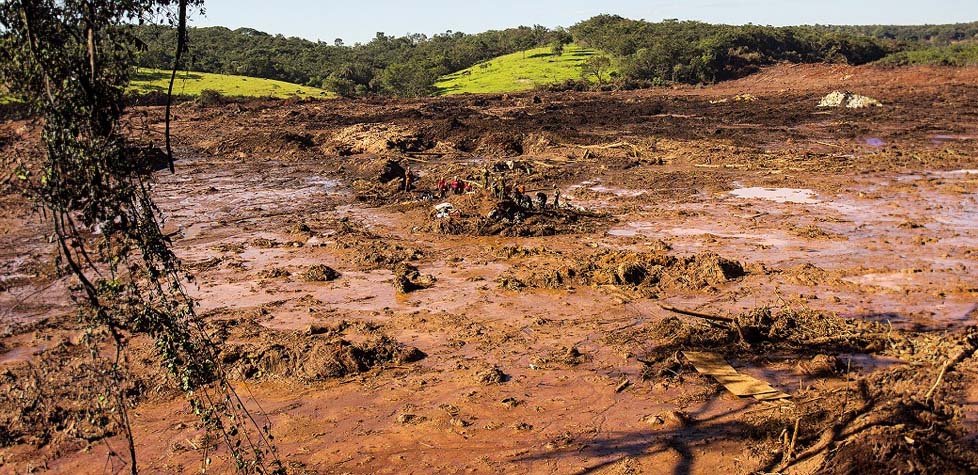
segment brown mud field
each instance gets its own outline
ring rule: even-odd
[[[978,69],[779,66],[739,81],[708,87],[605,93],[538,93],[401,100],[255,101],[203,107],[190,103],[175,108],[174,136],[179,146],[176,173],[156,172],[155,193],[180,258],[197,279],[190,287],[211,332],[226,344],[221,356],[248,405],[267,423],[290,474],[452,474],[977,473],[978,460]],[[87,360],[65,285],[57,273],[45,221],[7,189],[0,202],[0,473],[116,473],[125,468],[119,428],[100,422],[78,373]],[[132,419],[142,473],[199,473],[209,446],[212,473],[229,472],[229,463],[152,359],[150,343],[133,341],[133,361],[144,366]],[[738,397],[690,364],[685,351],[714,352],[741,373],[769,384],[789,398]],[[0,125],[2,154],[36,153],[37,124],[15,120]],[[882,108],[816,108],[823,95],[845,89],[881,100]],[[490,178],[526,187],[533,209],[494,196],[482,187],[486,168]],[[469,194],[438,196],[437,181],[458,177],[473,185]],[[132,110],[130,120],[162,130],[161,108]],[[410,193],[398,189],[403,167],[418,176]],[[536,206],[536,193],[548,195],[548,208]],[[560,189],[560,209],[552,208],[554,189]]]

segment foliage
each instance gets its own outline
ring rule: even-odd
[[[582,78],[587,79],[593,78],[600,84],[604,82],[604,78],[606,74],[610,69],[612,65],[610,59],[605,56],[596,55],[587,59],[582,65]]]
[[[327,89],[339,95],[381,94],[406,96],[430,93],[435,80],[441,75],[456,71],[497,56],[547,44],[556,37],[566,37],[567,33],[538,26],[530,27],[522,26],[499,31],[489,31],[474,35],[451,31],[429,37],[419,34],[396,37],[379,33],[368,43],[344,46],[340,40],[328,43],[268,34],[249,28],[232,30],[221,27],[191,28],[189,34],[191,40],[186,68],[196,71],[266,78]],[[175,30],[166,26],[145,25],[131,27],[134,34],[146,44],[146,51],[138,57],[140,67],[165,69],[172,63]]]
[[[550,43],[550,51],[552,56],[559,57],[563,55],[565,45],[562,41],[556,40]]]
[[[667,21],[659,23],[631,20],[617,16],[601,15],[572,26],[571,31],[579,43],[609,52],[621,60],[621,72],[625,78],[635,80],[654,80],[690,83],[708,83],[740,77],[752,73],[762,66],[783,61],[799,63],[824,62],[844,62],[852,64],[861,64],[880,59],[886,53],[881,46],[869,38],[803,27],[776,27],[715,25],[691,21]]]
[[[136,452],[129,422],[132,396],[125,391],[132,378],[127,359],[128,341],[133,338],[152,338],[161,365],[171,373],[173,386],[183,391],[206,428],[223,440],[238,471],[267,472],[279,468],[267,430],[243,422],[253,420],[228,382],[216,360],[217,349],[206,333],[183,286],[187,279],[160,226],[160,211],[151,198],[147,164],[122,119],[124,94],[139,43],[122,25],[173,15],[171,8],[178,8],[182,18],[188,2],[172,0],[25,0],[0,2],[0,80],[42,120],[43,159],[37,163],[27,156],[16,171],[24,191],[43,209],[51,223],[59,252],[59,267],[73,275],[72,296],[79,305],[79,319],[89,328],[85,336],[94,359],[105,357],[107,347],[115,347],[107,364],[92,366],[103,373],[99,379],[107,381],[102,398],[91,401],[107,417],[117,417],[129,440],[130,470],[136,474]]]
[[[863,25],[827,26],[817,25],[812,28],[822,31],[830,31],[844,34],[865,36],[890,43],[894,47],[902,49],[916,49],[937,46],[946,46],[962,42],[978,42],[978,21],[974,22],[966,23],[935,25]]]
[[[545,47],[527,50],[525,60],[522,53],[515,53],[495,58],[487,62],[480,63],[472,67],[440,78],[436,84],[439,94],[510,92],[534,89],[539,86],[558,83],[568,80],[580,79],[582,75],[582,66],[589,58],[603,56],[594,50],[580,47],[575,44],[565,46],[563,55],[554,56],[550,47]]]
[[[916,50],[904,51],[891,54],[880,60],[877,64],[892,66],[928,65],[957,66],[978,66],[978,42],[970,44],[957,44]]]
[[[199,96],[203,90],[212,90],[229,97],[274,97],[278,98],[295,97],[305,97],[316,98],[332,95],[322,89],[268,79],[231,75],[181,71],[177,75],[173,94],[180,96]],[[129,91],[139,94],[166,92],[171,72],[155,69],[138,69],[133,76]]]
[[[890,53],[978,39],[978,22],[952,25],[896,26],[817,26],[784,27],[715,25],[689,21],[667,21],[655,23],[601,14],[566,29],[549,29],[539,26],[513,28],[470,35],[451,31],[429,37],[418,34],[396,37],[381,33],[365,44],[344,45],[341,39],[326,43],[269,34],[247,28],[232,30],[223,27],[191,28],[188,70],[266,78],[326,89],[338,95],[349,97],[370,94],[409,96],[444,92],[444,76],[464,71],[500,56],[516,53],[519,60],[539,59],[534,48],[548,46],[552,55],[558,58],[569,43],[607,52],[626,80],[632,83],[709,83],[744,76],[763,66],[779,62],[842,62],[856,65],[875,61]],[[133,32],[148,46],[138,61],[143,68],[165,68],[172,64],[174,29],[162,26],[133,26]],[[531,88],[535,77],[527,81],[511,82],[517,90]],[[488,86],[471,89],[485,91],[501,89]],[[544,83],[554,83],[548,75]]]

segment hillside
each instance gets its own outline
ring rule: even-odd
[[[442,77],[434,84],[440,95],[467,93],[497,93],[522,91],[532,89],[537,86],[557,83],[570,79],[582,79],[582,66],[586,60],[598,54],[595,50],[571,44],[565,47],[562,55],[554,57],[549,47],[537,48],[498,57],[457,72]],[[607,80],[609,72],[603,72],[602,79]]]
[[[197,96],[203,90],[215,90],[226,96],[239,97],[271,97],[282,98],[295,96],[312,98],[331,97],[333,94],[321,89],[275,80],[242,76],[183,71],[178,73],[173,90],[174,95]],[[138,71],[134,76],[130,90],[137,93],[166,92],[170,75],[169,71],[145,68]]]
[[[533,71],[554,65],[543,60],[521,72],[498,71],[477,81],[480,63],[492,63],[494,58],[557,43],[571,43],[601,51],[613,58],[621,79],[633,85],[676,84],[709,84],[744,77],[770,65],[786,62],[797,64],[835,63],[857,65],[874,62],[890,54],[978,40],[978,23],[939,25],[792,26],[722,25],[691,21],[648,22],[611,15],[599,15],[564,28],[547,28],[537,24],[471,34],[451,30],[433,35],[415,34],[393,36],[380,32],[368,42],[348,45],[340,38],[327,42],[269,34],[251,28],[191,27],[187,68],[197,71],[265,78],[322,88],[345,97],[375,95],[412,97],[451,93],[500,91],[499,81],[526,90],[536,81],[549,82],[578,77],[577,72],[558,67],[556,71]],[[147,46],[137,61],[140,67],[164,69],[172,63],[176,32],[170,27],[158,25],[134,25],[131,32]],[[934,61],[931,57],[896,58],[901,61]],[[954,51],[952,62],[963,56]]]

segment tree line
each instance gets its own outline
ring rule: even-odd
[[[962,43],[978,43],[978,22],[948,25],[894,26],[806,26],[788,27],[715,25],[701,22],[668,20],[660,22],[633,20],[613,15],[599,15],[565,29],[528,26],[470,34],[449,31],[431,36],[420,34],[393,36],[381,32],[368,42],[346,45],[341,38],[328,42],[274,35],[248,28],[230,29],[222,27],[192,28],[185,68],[195,71],[242,75],[280,80],[327,89],[342,96],[378,95],[423,96],[436,93],[435,83],[439,77],[502,55],[548,45],[556,55],[571,41],[609,53],[618,69],[615,81],[646,85],[673,83],[709,83],[746,76],[764,66],[780,62],[864,64],[909,51],[950,47],[960,48]],[[141,67],[164,68],[173,63],[172,48],[176,33],[171,27],[152,25],[132,26],[133,33],[143,41],[143,51],[138,60]],[[933,58],[933,53],[912,58]]]
[[[435,92],[434,84],[438,77],[498,56],[560,41],[568,43],[570,37],[566,30],[521,26],[516,28],[472,34],[451,31],[431,36],[416,34],[397,37],[380,32],[367,43],[348,46],[339,38],[331,43],[270,34],[248,28],[230,29],[222,27],[191,28],[190,33],[190,49],[185,62],[187,69],[203,72],[241,75],[280,80],[327,89],[343,96],[374,94],[404,96],[423,96]],[[142,67],[162,68],[172,63],[172,48],[175,32],[169,26],[132,26],[145,45],[138,65]]]

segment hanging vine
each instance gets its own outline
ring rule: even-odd
[[[133,403],[126,387],[133,378],[126,358],[129,341],[137,337],[151,337],[159,360],[210,434],[223,441],[237,471],[252,473],[282,472],[268,427],[254,418],[229,382],[219,362],[217,345],[210,339],[184,286],[192,277],[182,271],[168,237],[161,231],[162,215],[151,196],[151,184],[134,140],[123,124],[124,94],[140,42],[128,34],[126,25],[164,17],[175,23],[181,33],[176,58],[185,50],[186,7],[201,7],[202,0],[13,0],[0,3],[0,78],[13,94],[30,106],[42,126],[43,162],[20,164],[16,174],[24,189],[52,225],[59,266],[75,278],[71,289],[93,358],[104,360],[101,378],[109,402],[103,410],[118,421],[127,440],[131,473],[137,473],[137,456],[129,412]],[[167,117],[166,149],[172,165]]]

